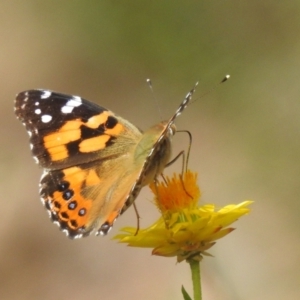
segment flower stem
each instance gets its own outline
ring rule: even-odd
[[[188,260],[188,261],[190,265],[192,275],[193,289],[194,300],[201,300],[202,298],[201,282],[200,269],[200,262],[192,259]]]

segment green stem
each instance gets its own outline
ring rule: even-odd
[[[200,271],[200,262],[192,259],[188,260],[191,269],[192,275],[193,288],[194,300],[201,300],[202,298],[201,280]]]

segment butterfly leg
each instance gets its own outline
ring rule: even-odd
[[[186,172],[185,167],[185,151],[183,150],[181,151],[177,154],[175,158],[174,158],[164,166],[166,167],[164,168],[168,167],[174,163],[181,157],[182,157],[182,175],[184,172],[185,170]]]
[[[133,204],[134,209],[137,219],[137,227],[136,231],[134,235],[136,236],[138,234],[140,227],[140,220],[141,218],[138,212],[137,206],[136,205],[134,201]]]
[[[189,138],[189,144],[186,157],[185,156],[185,151],[183,150],[180,152],[179,152],[177,156],[168,163],[167,163],[165,167],[167,167],[174,163],[176,161],[177,161],[180,156],[182,156],[182,171],[180,177],[181,182],[184,190],[189,197],[191,198],[193,197],[189,194],[184,185],[183,178],[185,172],[187,172],[189,158],[192,142],[192,136],[190,132],[186,130],[176,131],[178,132],[184,132],[188,134]],[[164,180],[166,181],[163,175],[161,174]]]
[[[184,132],[188,134],[189,138],[189,143],[187,151],[187,155],[185,159],[185,151],[183,150],[173,159],[168,163],[167,163],[165,167],[167,167],[174,163],[181,155],[183,160],[182,163],[182,174],[187,171],[188,163],[191,149],[192,141],[192,135],[189,131],[185,130],[179,130],[181,131],[177,131],[177,133],[182,132]]]

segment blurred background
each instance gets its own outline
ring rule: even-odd
[[[74,241],[70,240],[53,225],[39,199],[38,184],[42,170],[36,166],[30,154],[27,132],[12,112],[15,93],[32,88],[44,88],[82,96],[114,111],[140,128],[144,129],[172,115],[187,92],[199,81],[193,104],[176,121],[177,128],[190,130],[194,137],[189,166],[199,174],[203,203],[214,203],[219,206],[250,199],[254,200],[251,213],[233,225],[238,229],[219,242],[209,251],[215,257],[206,257],[202,263],[203,299],[247,300],[265,299],[300,299],[299,181],[300,177],[300,100],[300,1],[295,1],[180,1],[126,1],[14,1],[2,0],[0,14],[0,71],[1,77],[0,102],[1,162],[0,291],[1,299],[178,299],[182,299],[180,291],[182,283],[188,291],[192,291],[189,267],[185,262],[176,265],[175,258],[151,257],[151,250],[130,248],[111,240],[121,227],[137,225],[133,209],[128,210],[116,223],[108,237],[90,237]],[[136,201],[142,219],[141,226],[146,227],[158,218],[158,213],[151,203],[152,196],[146,186]],[[179,134],[174,137],[174,155],[188,145],[187,136]],[[226,73],[231,75],[231,80],[206,96],[201,97],[221,80]],[[155,94],[162,113],[157,109],[153,95],[146,83],[146,78],[152,79]],[[181,166],[179,162],[166,170],[166,174],[181,170]]]

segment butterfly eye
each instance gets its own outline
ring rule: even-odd
[[[177,130],[175,124],[172,124],[169,128],[169,132],[170,136],[176,135],[175,134]]]

